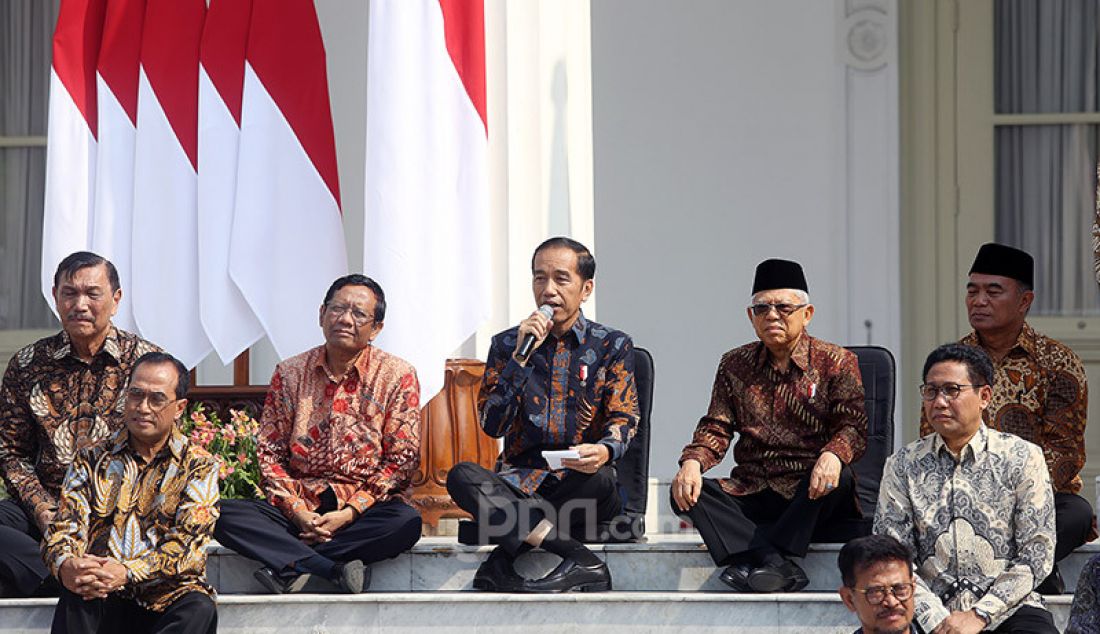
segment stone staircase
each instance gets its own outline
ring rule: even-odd
[[[645,632],[700,632],[850,634],[858,624],[840,601],[836,591],[841,582],[835,565],[839,544],[815,544],[803,562],[812,583],[801,594],[743,595],[726,592],[698,536],[691,533],[651,535],[646,543],[597,545],[592,548],[609,564],[615,589],[610,593],[554,595],[501,595],[469,591],[474,571],[491,548],[459,545],[450,537],[425,537],[407,554],[374,565],[371,592],[361,595],[313,594],[274,596],[263,594],[250,574],[259,565],[215,544],[211,549],[207,575],[219,591],[220,633],[296,632],[319,634],[354,632],[498,632],[502,633]],[[48,632],[54,600],[50,599],[0,600],[0,634]],[[1083,564],[1093,554],[1100,553],[1100,541],[1081,548],[1061,565],[1071,592]],[[529,576],[541,575],[557,564],[556,556],[533,552],[516,563],[520,573]],[[1049,597],[1047,601],[1061,628],[1065,625],[1072,596]]]

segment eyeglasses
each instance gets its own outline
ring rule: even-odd
[[[978,384],[956,384],[950,383],[939,386],[928,384],[923,384],[918,387],[919,393],[923,401],[931,402],[935,400],[939,394],[943,394],[947,400],[954,400],[959,396],[963,388],[979,388],[985,386]]]
[[[151,410],[158,411],[164,409],[166,406],[179,399],[171,398],[162,392],[148,392],[140,388],[130,387],[126,394],[126,399],[129,404],[133,406],[139,406],[142,402],[147,401]]]
[[[752,304],[749,308],[755,316],[765,316],[774,308],[781,317],[787,317],[791,315],[797,310],[809,305],[805,303],[799,304],[777,303],[775,304],[765,303]]]
[[[889,586],[871,586],[861,590],[852,588],[856,592],[862,593],[865,597],[867,602],[872,605],[877,605],[883,602],[888,594],[892,595],[900,602],[906,601],[913,595],[915,583],[912,582],[894,584]]]
[[[330,303],[326,305],[327,311],[336,319],[341,318],[350,311],[355,325],[361,327],[373,321],[373,317],[358,309],[345,304],[340,304]]]

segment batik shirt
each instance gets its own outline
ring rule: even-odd
[[[192,443],[175,428],[165,445],[148,463],[130,447],[127,430],[121,430],[111,439],[80,451],[64,481],[60,507],[42,546],[43,557],[55,577],[65,559],[90,555],[113,557],[127,569],[127,584],[118,592],[148,609],[160,612],[188,592],[215,593],[205,580],[206,549],[219,513],[218,462],[212,455]]]
[[[9,363],[0,390],[0,468],[8,493],[20,502],[30,515],[57,508],[59,491],[67,469],[79,449],[106,438],[122,426],[122,406],[132,365],[142,354],[160,349],[135,335],[112,327],[102,347],[89,363],[81,360],[73,352],[68,334],[63,331],[18,350]]]
[[[622,332],[588,320],[581,313],[570,330],[559,338],[551,334],[530,356],[525,366],[521,366],[512,356],[516,346],[518,326],[493,337],[479,397],[481,427],[491,436],[506,438],[497,469],[503,479],[524,493],[533,494],[548,476],[563,477],[565,470],[551,472],[541,454],[542,450],[561,450],[577,444],[598,443],[609,448],[611,462],[621,458],[634,434],[639,415],[637,391],[634,376],[634,351],[631,338]]]
[[[349,505],[360,514],[374,504],[394,498],[406,498],[420,460],[420,429],[419,384],[412,365],[371,345],[361,352],[343,379],[337,381],[325,367],[325,348],[320,346],[278,364],[272,378],[260,424],[258,451],[263,489],[271,503],[291,519],[297,512],[317,510],[321,494],[331,487],[340,509]]]
[[[792,498],[799,482],[808,475],[823,452],[832,452],[846,465],[861,457],[866,447],[867,420],[861,376],[855,354],[844,348],[804,334],[792,353],[787,371],[782,373],[772,365],[767,348],[759,341],[728,351],[720,360],[707,414],[700,419],[690,444],[683,449],[680,463],[690,459],[698,461],[704,472],[722,461],[736,432],[741,434],[734,447],[735,466],[728,479],[720,480],[721,488],[730,495],[747,495],[770,489],[788,499]]]
[[[1066,634],[1100,634],[1100,555],[1093,555],[1083,568],[1077,584],[1070,613]]]
[[[1087,380],[1082,360],[1065,345],[1041,334],[1025,323],[1015,345],[1002,360],[994,362],[994,380],[992,401],[984,413],[984,421],[990,428],[1014,434],[1037,445],[1042,449],[1055,491],[1061,493],[1079,493],[1082,487],[1080,472],[1085,463],[1085,434],[1088,398]],[[972,332],[959,342],[980,348],[981,342],[977,333]],[[926,436],[934,432],[922,408],[921,435]]]
[[[1049,574],[1053,566],[1055,527],[1053,492],[1040,448],[1013,435],[981,427],[955,458],[938,433],[913,442],[886,459],[874,525],[874,533],[892,536],[913,549],[918,576],[915,597],[915,620],[929,633],[953,611],[965,611],[977,607],[992,617],[992,630],[1023,606],[1044,607],[1034,588]]]

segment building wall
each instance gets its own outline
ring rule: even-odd
[[[851,3],[810,0],[765,3],[721,1],[603,0],[592,3],[595,210],[600,320],[628,331],[655,356],[656,373],[651,474],[666,480],[676,473],[678,455],[708,403],[716,365],[723,352],[755,338],[746,314],[755,264],[769,257],[796,259],[805,267],[816,312],[810,332],[839,344],[882,344],[899,354],[898,267],[896,5],[892,2]],[[730,459],[713,473],[727,472]]]

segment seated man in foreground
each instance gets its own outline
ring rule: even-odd
[[[965,302],[970,323],[974,330],[959,342],[980,347],[991,357],[994,369],[991,405],[984,411],[984,421],[989,428],[1015,434],[1042,447],[1054,491],[1056,536],[1055,569],[1037,589],[1042,594],[1062,594],[1065,587],[1057,563],[1083,544],[1097,537],[1093,510],[1088,501],[1079,495],[1082,488],[1081,471],[1085,463],[1085,435],[1088,407],[1088,386],[1083,361],[1068,346],[1035,330],[1025,319],[1036,296],[1034,290],[1034,259],[1027,252],[997,243],[987,243],[980,248],[969,273]],[[922,416],[921,435],[931,434],[933,430],[927,419]]]
[[[359,593],[370,585],[370,563],[394,557],[414,546],[421,534],[421,515],[405,502],[419,461],[419,386],[414,369],[406,362],[371,345],[383,327],[386,297],[376,281],[356,273],[336,280],[328,290],[318,314],[326,343],[276,365],[261,418],[258,445],[263,490],[269,500],[225,500],[214,535],[222,545],[266,564],[253,575],[270,593],[301,592],[312,575],[327,580],[342,592]]]
[[[804,557],[817,524],[838,517],[859,517],[851,465],[865,451],[867,422],[861,378],[855,353],[811,336],[805,331],[814,313],[801,265],[787,260],[766,260],[757,267],[748,316],[760,340],[726,352],[719,365],[708,412],[699,422],[691,442],[683,449],[680,468],[671,485],[672,510],[690,519],[702,537],[715,564],[728,567],[719,577],[736,592],[797,592],[809,583],[804,571],[791,558]],[[722,461],[735,433],[741,434],[733,450],[736,464],[727,480],[703,479],[701,474]]]
[[[80,451],[66,475],[58,510],[43,544],[43,558],[64,587],[54,614],[52,633],[131,632],[215,633],[218,615],[205,576],[206,551],[218,513],[218,461],[180,432],[176,423],[185,410],[189,376],[184,365],[166,353],[146,353],[135,362],[124,404],[124,428],[110,439]]]
[[[958,344],[947,344],[934,350],[925,361],[920,391],[925,415],[936,432],[908,445],[886,460],[873,532],[894,537],[914,550],[918,574],[915,613],[922,630],[933,634],[974,633],[984,630],[1032,634],[1057,633],[1052,619],[1035,590],[1053,566],[1055,531],[1054,497],[1041,448],[1016,436],[986,428],[982,415],[992,400],[993,365],[981,348]]]
[[[838,558],[843,584],[839,591],[845,606],[859,617],[862,626],[853,634],[918,634],[912,623],[914,612],[914,592],[915,584],[912,569],[912,554],[908,547],[889,536],[871,535],[850,540],[841,550]]]
[[[509,592],[550,592],[611,590],[612,583],[606,564],[575,538],[593,531],[597,523],[613,519],[623,510],[612,462],[622,457],[634,433],[639,414],[634,374],[634,350],[630,336],[586,319],[580,309],[594,287],[595,261],[588,249],[574,240],[559,237],[547,240],[536,249],[532,263],[534,299],[541,308],[517,326],[493,337],[479,398],[480,422],[486,434],[506,438],[496,474],[474,463],[459,463],[448,474],[447,489],[457,504],[476,518],[481,532],[500,538],[500,544],[476,572],[473,584],[476,589]],[[542,579],[526,580],[514,572],[513,559],[536,546],[562,557],[561,564]],[[561,468],[551,470],[541,451],[574,449],[578,457],[562,459]]]

